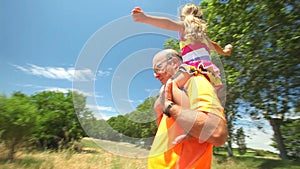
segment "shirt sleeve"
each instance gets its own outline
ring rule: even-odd
[[[212,85],[204,76],[205,75],[201,75],[197,76],[194,76],[189,79],[185,86],[187,93],[189,97],[190,105],[191,109],[201,111],[201,112],[212,113],[219,116],[220,117],[225,121],[224,109],[216,93],[215,89]]]

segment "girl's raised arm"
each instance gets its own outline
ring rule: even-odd
[[[140,22],[152,25],[163,29],[175,31],[182,32],[184,31],[184,26],[183,22],[179,21],[175,21],[166,17],[161,17],[157,16],[147,15],[138,7],[137,7],[132,10],[132,16],[135,22]]]

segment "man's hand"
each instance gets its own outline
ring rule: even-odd
[[[172,79],[169,79],[166,83],[164,89],[164,95],[165,101],[173,101],[173,97],[172,90],[173,83]]]
[[[172,85],[173,83],[171,79],[169,79],[164,86],[163,91],[161,94],[162,97],[160,98],[162,99],[161,102],[161,103],[163,107],[162,108],[164,109],[162,109],[165,114],[166,109],[167,111],[168,106],[173,103],[174,104],[172,93]],[[168,116],[170,117],[169,114]]]

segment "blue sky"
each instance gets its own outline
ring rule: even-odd
[[[15,91],[20,91],[29,95],[46,90],[56,90],[61,91],[74,90],[84,93],[87,97],[87,106],[94,112],[96,117],[107,118],[120,114],[128,113],[134,110],[137,105],[142,103],[145,98],[157,95],[160,84],[153,76],[151,68],[152,56],[163,47],[165,40],[171,37],[177,38],[176,32],[169,32],[140,23],[134,23],[129,13],[136,6],[140,6],[145,12],[176,18],[179,6],[191,2],[199,4],[199,0],[184,1],[180,0],[124,0],[120,1],[78,0],[0,0],[0,73],[1,77],[0,92],[9,95]],[[271,149],[263,143],[269,142],[270,133],[248,141],[252,146],[267,149]],[[265,140],[257,140],[262,138]]]
[[[138,0],[116,1],[95,1],[47,0],[43,1],[37,0],[29,0],[25,1],[19,0],[6,1],[1,0],[1,31],[0,49],[1,55],[1,78],[0,91],[7,94],[19,90],[27,94],[31,94],[45,90],[60,90],[62,91],[72,89],[72,83],[79,81],[91,80],[91,77],[95,77],[94,81],[95,85],[94,91],[88,93],[88,95],[93,95],[97,98],[98,107],[104,111],[109,110],[103,116],[115,115],[120,112],[114,111],[112,98],[110,100],[112,81],[116,68],[125,60],[138,51],[152,48],[158,50],[163,48],[164,41],[169,37],[160,33],[148,25],[149,31],[138,34],[116,35],[127,30],[133,30],[138,26],[142,27],[147,25],[133,22],[130,16],[130,12],[135,6],[139,6],[148,12],[160,12],[172,15],[176,15],[179,2],[174,3],[172,0],[164,1],[142,1]],[[128,94],[130,97],[131,108],[123,108],[122,113],[128,112],[134,108],[151,93],[160,86],[157,80],[153,78],[150,65],[153,52],[141,57],[147,58],[143,64],[131,62],[126,66],[130,67],[134,64],[142,64],[147,70],[136,70],[137,75],[129,84]],[[93,72],[86,67],[79,70],[74,74],[77,65],[82,66],[77,61],[81,52],[90,39],[95,35],[98,30],[101,37],[94,45],[98,48],[100,52],[104,51],[108,52],[99,57],[99,53],[87,60],[88,64],[95,63]],[[125,22],[125,24],[115,27],[110,25],[115,22]],[[114,43],[106,49],[103,44],[110,40]],[[100,31],[106,28],[111,29],[104,34]],[[111,40],[120,38],[121,42]],[[75,77],[76,74],[83,79]],[[119,74],[124,77],[125,73]],[[93,61],[98,59],[97,63]],[[84,74],[80,76],[79,72]]]

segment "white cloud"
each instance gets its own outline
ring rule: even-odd
[[[68,93],[69,91],[69,89],[65,88],[64,88],[50,87],[43,90],[44,91],[51,91],[55,92]]]
[[[153,89],[147,89],[146,87],[145,91],[149,93],[152,92]]]
[[[106,77],[110,75],[111,73],[112,72],[108,71],[99,70],[98,72],[98,76],[102,77]]]
[[[96,119],[100,119],[107,120],[114,116],[114,115],[107,114],[103,113],[99,114],[100,113],[94,113],[96,114],[92,114],[94,115]]]
[[[137,101],[130,99],[121,99],[122,101],[131,103],[135,103]]]
[[[102,119],[107,120],[112,117],[118,115],[116,111],[113,107],[105,106],[101,106],[97,105],[87,104],[86,107],[91,111],[92,111],[94,116],[98,119]]]
[[[12,65],[15,67],[20,70],[24,72],[32,75],[39,76],[52,79],[59,79],[73,81],[83,81],[94,80],[94,74],[92,70],[88,69],[84,69],[76,70],[75,68],[69,67],[71,68],[52,67],[43,67],[32,64],[27,64],[27,67],[16,65]]]
[[[116,112],[116,111],[113,107],[105,106],[101,106],[88,104],[87,107],[88,108],[93,111],[105,111],[112,112]]]

